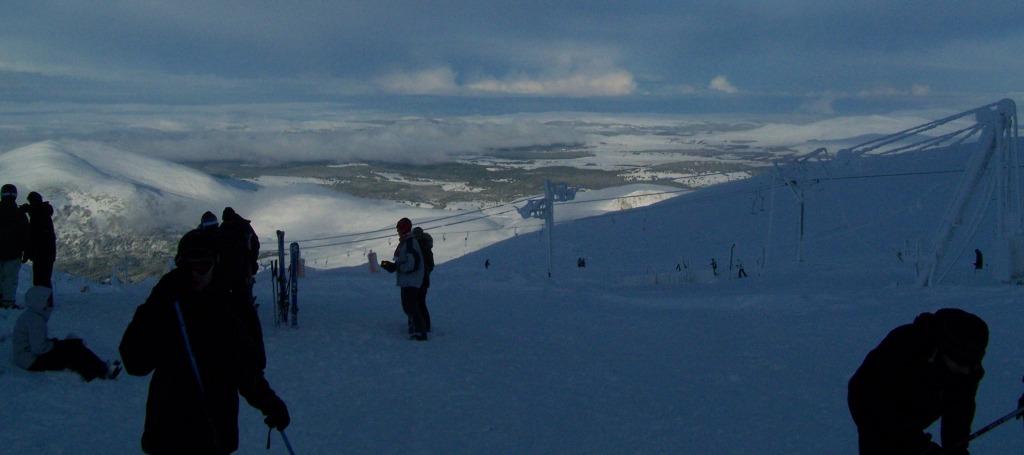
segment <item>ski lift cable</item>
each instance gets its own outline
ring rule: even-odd
[[[461,231],[453,231],[435,232],[435,234],[465,234],[497,231],[506,230],[519,229],[542,228],[544,223],[540,223],[516,226],[508,226],[484,229]],[[332,254],[316,256],[310,256],[306,259],[321,260],[335,258],[348,255],[353,252],[359,252],[368,248],[357,248],[343,251],[336,254]],[[322,247],[318,245],[314,247],[306,247],[306,250]],[[374,240],[391,237],[390,236],[373,239]],[[328,246],[337,246],[344,243],[330,245]],[[527,231],[531,233],[536,231]],[[346,242],[349,243],[356,243],[354,242]]]
[[[915,126],[889,135],[867,141],[845,149],[858,155],[862,155],[883,146],[900,140],[906,137],[926,131],[942,125],[976,113],[983,110],[998,106],[999,102],[996,102],[956,114],[940,119],[920,125]],[[865,148],[862,150],[858,149]]]
[[[436,218],[416,221],[416,225],[423,225],[454,218],[461,217],[522,202],[538,196],[535,195],[517,199],[509,202],[496,205]],[[374,230],[362,232],[350,233],[299,240],[293,241],[300,243],[326,240],[330,240],[357,236],[374,234],[394,230],[394,226],[390,226]]]
[[[889,155],[910,150],[923,150],[927,148],[941,143],[965,132],[969,132],[964,139],[968,138],[982,129],[982,125],[976,124],[971,126],[936,137],[927,139],[892,149],[879,153],[879,155]]]

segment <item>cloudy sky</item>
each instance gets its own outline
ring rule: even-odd
[[[5,0],[0,18],[0,102],[148,103],[328,102],[385,103],[398,108],[423,104],[477,108],[509,104],[530,109],[671,110],[673,106],[712,110],[716,107],[828,112],[859,104],[970,105],[1022,93],[1024,34],[1018,1],[991,0],[983,3],[935,0],[823,2],[819,0],[581,2],[519,1],[271,1]]]

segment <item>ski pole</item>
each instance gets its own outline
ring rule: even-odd
[[[1010,420],[1024,415],[1024,406],[1020,406],[1015,410],[1001,417],[972,433],[962,441],[953,447],[960,447],[964,446],[975,439]]]
[[[283,429],[279,431],[287,449],[290,455],[295,455],[295,453],[286,434]]]
[[[1010,420],[1024,415],[1024,405],[1009,413],[976,431],[967,437],[967,439],[960,445],[962,445],[984,434],[998,426]]]

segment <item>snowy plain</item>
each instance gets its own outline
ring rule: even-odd
[[[797,262],[797,205],[792,193],[765,176],[717,185],[637,209],[561,221],[554,228],[553,277],[546,277],[546,244],[540,232],[522,233],[478,250],[464,250],[462,239],[439,240],[444,229],[433,231],[439,263],[428,298],[435,333],[427,343],[407,341],[393,275],[370,272],[365,265],[318,270],[313,265],[300,283],[299,328],[274,327],[270,311],[271,281],[263,271],[256,286],[268,353],[267,379],[290,406],[292,424],[287,431],[297,453],[606,453],[827,454],[856,453],[856,431],[846,408],[846,382],[865,356],[890,330],[924,312],[952,306],[975,312],[989,323],[991,335],[974,427],[1012,411],[1021,392],[1024,287],[1000,283],[986,272],[971,271],[972,256],[957,257],[944,284],[924,288],[914,285],[918,241],[927,242],[936,230],[961,175],[928,171],[962,168],[968,154],[955,150],[919,156],[896,156],[794,171],[806,184],[808,216],[804,263]],[[0,437],[8,453],[135,453],[139,448],[148,378],[123,376],[116,381],[84,384],[73,373],[28,373],[5,363],[0,378]],[[56,282],[57,307],[49,325],[54,336],[76,332],[102,357],[111,358],[135,307],[147,297],[153,281],[123,286],[101,286],[63,275]],[[1024,445],[1020,422],[1010,422],[973,443],[972,454],[1016,454]],[[267,430],[256,410],[241,405],[239,453],[265,453]],[[956,245],[956,251],[989,250],[992,234],[983,229]],[[0,333],[9,333],[17,314],[9,311],[0,322]],[[270,453],[287,453],[276,434]],[[741,262],[749,278],[734,278]],[[578,256],[587,258],[587,268],[575,267]],[[716,258],[718,275],[707,264]]]

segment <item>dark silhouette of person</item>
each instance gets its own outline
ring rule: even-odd
[[[420,288],[420,292],[417,307],[424,320],[424,324],[426,332],[431,332],[431,319],[428,308],[426,304],[426,298],[430,287],[432,272],[435,266],[433,252],[432,253],[433,241],[432,237],[420,227],[415,227],[412,232],[415,239],[420,247],[422,253],[424,272],[423,283]],[[414,328],[410,319],[409,328]]]
[[[240,294],[250,301],[253,300],[252,288],[254,283],[254,276],[258,271],[258,259],[261,244],[256,233],[251,225],[251,221],[240,216],[230,207],[225,207],[223,212],[218,234],[219,258],[219,272],[232,291]]]
[[[713,259],[712,257],[710,265],[713,271],[713,275],[716,276],[717,276],[717,262],[714,257]]]
[[[28,203],[21,206],[22,210],[29,216],[29,242],[25,254],[26,258],[32,261],[33,271],[33,285],[52,288],[52,277],[53,267],[56,257],[56,236],[52,219],[54,211],[50,202],[44,201],[40,194],[33,191],[27,197]]]
[[[485,261],[484,265],[485,269],[488,269],[490,265],[490,263],[489,258],[487,259],[485,259]]]
[[[27,259],[24,254],[28,246],[29,240],[29,223],[25,214],[16,203],[17,189],[14,184],[4,184],[0,189],[0,309],[20,309],[16,302],[19,274],[21,266]]]
[[[984,264],[983,255],[979,249],[974,249],[975,257],[974,266],[975,270],[979,270],[983,269]]]
[[[271,388],[264,376],[266,362],[261,340],[256,339],[251,326],[253,307],[216,280],[217,252],[216,238],[197,229],[186,234],[179,243],[174,269],[163,276],[144,303],[138,307],[121,340],[120,351],[126,373],[138,376],[152,375],[146,407],[146,418],[141,442],[142,450],[150,454],[195,453],[226,454],[238,449],[238,415],[239,395],[265,415],[265,424],[281,431],[290,424],[290,418],[287,407]]]
[[[975,412],[975,395],[984,371],[981,364],[988,342],[988,325],[978,316],[959,309],[945,308],[932,313],[922,313],[911,323],[894,328],[866,357],[863,363],[850,379],[848,389],[848,404],[853,419],[857,426],[860,454],[968,454],[966,442]],[[923,432],[933,423],[941,418],[941,446],[931,440],[931,435]]]

